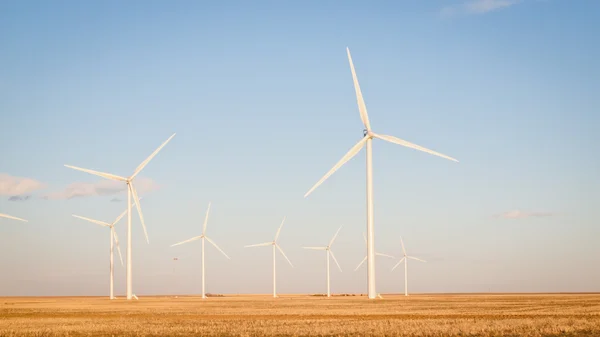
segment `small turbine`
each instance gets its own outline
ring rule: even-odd
[[[409,256],[407,255],[403,242],[402,237],[401,239],[400,237],[403,254],[403,258],[392,268],[392,271],[396,268],[403,262],[404,262],[405,270],[405,296],[408,296],[408,286],[407,267],[407,263],[408,259],[411,259],[416,260],[422,262],[426,262],[426,261],[415,257]]]
[[[114,226],[124,217],[127,212],[127,209],[121,213],[112,223],[108,223],[101,221],[88,218],[76,215],[71,216],[106,227],[110,227],[110,279],[109,283],[110,299],[115,299],[114,292],[114,246],[113,242],[116,243],[117,248],[120,260],[122,266],[124,265],[120,248],[119,243],[118,236],[115,230]]]
[[[271,245],[273,253],[273,297],[277,299],[276,286],[276,250],[279,250],[280,252],[290,265],[290,266],[294,267],[291,262],[277,243],[278,238],[281,230],[286,218],[284,217],[281,224],[276,233],[274,240],[270,242],[263,243],[244,246],[245,248],[252,247],[267,246]]]
[[[209,202],[204,222],[203,227],[202,234],[200,235],[184,241],[171,245],[171,247],[183,244],[201,239],[202,241],[202,298],[204,299],[206,298],[205,289],[205,239],[210,243],[229,260],[230,258],[224,251],[220,249],[216,243],[206,236],[206,232],[208,219],[211,205],[211,203]]]
[[[327,246],[323,247],[303,247],[304,249],[319,250],[325,250],[327,253],[326,258],[327,256],[327,297],[331,297],[330,286],[330,256],[331,256],[338,267],[341,273],[343,271],[342,270],[337,260],[334,255],[333,251],[331,250],[331,246],[333,243],[342,227],[340,225],[340,227],[332,238]]]

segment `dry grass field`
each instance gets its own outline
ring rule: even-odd
[[[195,297],[140,297],[139,301],[128,302],[122,299],[113,301],[103,298],[86,297],[54,298],[0,298],[0,336],[182,336],[186,335],[207,336],[504,336],[600,336],[600,294],[547,294],[481,295],[413,295],[409,297],[390,295],[375,301],[369,301],[364,297],[337,297],[331,298],[291,295],[273,299],[266,296],[233,296],[209,298],[205,300]]]

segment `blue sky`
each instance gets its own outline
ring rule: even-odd
[[[401,235],[411,254],[429,261],[409,265],[411,292],[550,291],[600,291],[598,206],[600,202],[600,136],[599,132],[600,48],[597,43],[600,3],[592,1],[537,0],[458,0],[366,3],[357,1],[259,2],[130,1],[78,2],[7,1],[0,4],[0,117],[1,121],[0,212],[29,219],[27,224],[0,219],[0,268],[6,272],[0,282],[0,295],[105,295],[108,290],[108,230],[71,218],[73,213],[110,222],[126,207],[120,186],[62,166],[69,164],[126,176],[173,132],[178,134],[138,177],[151,244],[146,245],[136,213],[134,219],[134,292],[138,294],[193,293],[200,292],[200,244],[168,246],[199,234],[207,203],[213,201],[208,233],[232,258],[231,262],[207,247],[207,291],[217,293],[268,293],[271,289],[270,249],[245,249],[241,246],[271,240],[284,214],[288,219],[279,238],[295,269],[278,257],[278,290],[283,293],[325,292],[325,256],[299,247],[326,244],[340,225],[344,226],[333,248],[344,272],[332,271],[332,292],[365,292],[366,271],[352,272],[366,252],[361,234],[366,228],[364,151],[338,171],[306,200],[301,196],[363,135],[345,49],[350,48],[374,129],[459,158],[458,164],[381,141],[374,141],[375,228],[377,250],[399,256]],[[396,261],[378,260],[377,278],[379,292],[397,292],[403,289],[403,270],[389,271]],[[124,267],[116,271],[116,292],[124,293]],[[125,254],[125,221],[117,226]]]

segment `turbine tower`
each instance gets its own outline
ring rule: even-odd
[[[286,218],[284,217],[281,224],[276,233],[275,237],[273,241],[258,244],[248,245],[244,248],[252,247],[267,246],[271,245],[273,253],[273,297],[277,299],[276,286],[276,250],[279,250],[280,252],[290,265],[290,266],[294,267],[291,262],[277,243],[277,240],[280,234],[281,229],[284,223]]]
[[[206,298],[205,291],[205,239],[210,243],[228,259],[230,259],[224,251],[220,249],[216,243],[206,236],[206,231],[209,214],[211,203],[209,202],[204,222],[203,226],[202,235],[198,236],[192,238],[172,245],[170,246],[172,247],[194,241],[201,239],[202,241],[202,298],[204,299]]]
[[[340,227],[332,238],[327,246],[323,247],[303,247],[304,249],[319,250],[325,250],[327,253],[326,258],[327,256],[327,297],[331,297],[330,286],[330,256],[331,256],[338,267],[341,273],[343,271],[342,270],[340,266],[331,249],[331,246],[333,243],[342,227],[340,225]]]
[[[458,162],[458,160],[393,136],[378,134],[374,133],[371,128],[365,103],[361,91],[352,60],[349,49],[347,47],[347,53],[352,75],[361,119],[365,128],[363,131],[363,138],[355,145],[335,164],[333,168],[329,171],[305,194],[305,198],[337,170],[358,153],[362,148],[366,146],[366,156],[367,166],[366,171],[367,187],[366,191],[367,209],[367,235],[368,295],[369,299],[375,299],[377,296],[375,280],[375,259],[374,224],[372,170],[372,139],[376,138],[417,150]]]
[[[405,272],[405,296],[408,296],[408,286],[407,267],[407,263],[408,259],[411,259],[416,260],[422,262],[426,262],[426,261],[415,257],[409,256],[407,255],[403,242],[402,238],[400,238],[402,247],[403,254],[403,258],[392,268],[392,271],[396,268],[403,262],[404,262]]]
[[[376,252],[375,253],[376,256],[381,256],[391,258],[393,259],[395,257],[387,254]],[[367,262],[367,256],[366,254],[364,258],[355,269],[354,271],[356,271],[363,265],[366,260]],[[363,236],[365,243],[367,243],[367,239],[364,233],[363,232]]]
[[[16,217],[5,214],[0,213],[0,218],[4,218],[16,220],[26,222],[27,222],[29,221]]]
[[[124,266],[121,252],[119,244],[118,236],[114,228],[115,225],[124,217],[127,212],[127,209],[121,213],[112,223],[108,223],[101,221],[88,218],[76,215],[72,215],[73,217],[88,221],[102,226],[110,228],[110,279],[109,283],[110,299],[115,299],[114,294],[114,259],[113,255],[114,253],[114,249],[113,242],[116,243],[117,248],[120,260],[122,266]],[[142,198],[139,199],[142,200]]]
[[[127,286],[127,300],[131,300],[134,296],[132,290],[132,237],[131,214],[131,198],[133,197],[144,232],[148,244],[149,242],[147,232],[136,189],[133,184],[134,179],[143,169],[176,134],[173,134],[145,160],[137,167],[131,176],[127,178],[107,173],[76,167],[69,165],[65,165],[66,167],[96,175],[110,180],[114,180],[124,182],[127,184],[128,198],[127,197],[128,208],[127,215],[128,213],[127,244],[127,268],[126,272]]]

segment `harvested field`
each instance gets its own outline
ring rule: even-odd
[[[87,297],[0,298],[0,336],[182,336],[186,335],[209,336],[467,336],[600,336],[600,294],[480,294],[476,295],[412,295],[408,297],[396,295],[384,295],[384,299],[369,302],[364,296],[327,298],[314,296],[284,295],[277,299],[259,295],[214,297],[203,300],[197,297],[140,297],[139,301],[128,302],[122,299],[111,301],[105,298]]]

